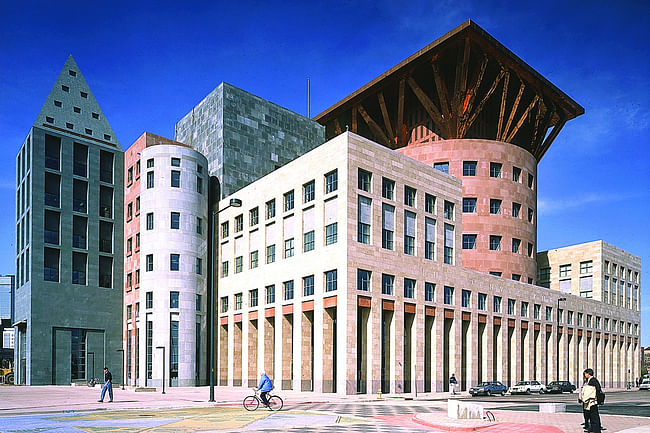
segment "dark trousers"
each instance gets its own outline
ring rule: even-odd
[[[583,408],[584,427],[587,430],[589,430],[590,422],[590,411]]]
[[[262,401],[265,405],[268,405],[268,391],[267,391],[260,393],[260,397]]]
[[[601,433],[601,424],[598,407],[597,405],[593,405],[589,411],[589,432],[597,433]]]

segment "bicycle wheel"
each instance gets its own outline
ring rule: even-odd
[[[258,408],[260,403],[258,398],[256,396],[250,395],[252,396],[247,396],[243,401],[243,405],[245,409],[249,411],[253,411],[257,409]]]
[[[282,409],[283,405],[283,401],[279,396],[275,395],[274,395],[269,398],[269,408],[273,411],[278,411]]]

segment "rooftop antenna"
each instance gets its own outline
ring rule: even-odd
[[[307,77],[307,117],[310,117],[310,79],[311,78]]]

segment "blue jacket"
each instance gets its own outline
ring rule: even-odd
[[[273,386],[271,381],[269,377],[265,374],[261,377],[261,378],[257,388],[261,391],[263,392],[267,392],[272,390]]]

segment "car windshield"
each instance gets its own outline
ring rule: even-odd
[[[643,384],[650,384],[650,379],[644,379],[642,383]]]
[[[559,383],[554,381],[555,382],[551,382],[550,381],[549,386],[559,385]]]
[[[492,384],[489,382],[482,382],[477,385],[483,387],[488,386]]]
[[[520,381],[516,383],[516,386],[521,385],[527,385],[531,382],[522,381]]]

